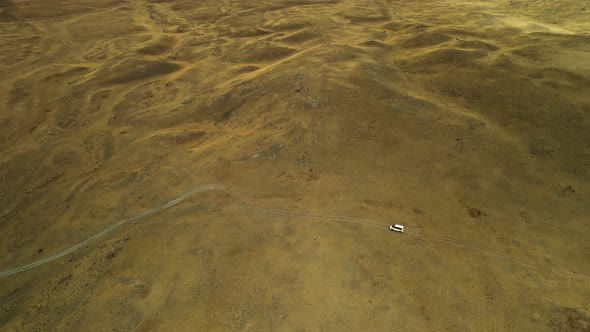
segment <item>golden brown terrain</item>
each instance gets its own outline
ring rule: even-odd
[[[0,331],[117,331],[302,330],[349,331],[590,331],[590,4],[581,0],[478,1],[458,0],[132,0],[128,1],[54,0],[38,1],[0,0],[0,272],[42,259],[79,242],[127,216],[158,207],[199,184],[223,183],[261,207],[292,212],[336,215],[407,226],[404,234],[355,223],[337,223],[306,217],[274,217],[256,213],[223,191],[205,191],[159,214],[125,225],[75,252],[37,268],[0,278]]]

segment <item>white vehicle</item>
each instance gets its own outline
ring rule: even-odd
[[[392,231],[401,232],[403,233],[404,231],[404,227],[403,225],[395,224],[394,225],[390,225],[389,229]]]

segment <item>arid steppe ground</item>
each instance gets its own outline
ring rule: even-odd
[[[581,0],[212,0],[46,1],[0,0],[0,272],[48,257],[83,240],[123,218],[162,205],[198,184],[223,183],[259,206],[275,210],[361,218],[385,225],[402,223],[408,232],[402,234],[361,224],[259,214],[222,191],[206,191],[153,216],[123,226],[68,255],[41,266],[0,279],[0,330],[5,331],[321,331],[590,331],[590,4]]]

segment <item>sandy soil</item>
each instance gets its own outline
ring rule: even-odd
[[[585,1],[349,0],[150,0],[124,1],[56,0],[46,1],[0,0],[0,272],[47,257],[90,236],[122,218],[161,205],[193,187],[205,183],[223,183],[264,208],[362,218],[383,224],[402,223],[409,232],[402,234],[364,225],[328,222],[310,218],[281,218],[256,214],[223,192],[205,192],[147,219],[130,224],[69,255],[45,265],[0,279],[0,331],[130,331],[284,330],[515,331],[590,331],[590,8]]]

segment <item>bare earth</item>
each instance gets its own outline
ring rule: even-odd
[[[292,212],[336,215],[373,221],[385,227],[324,221],[308,217],[275,217],[258,214],[221,190],[200,193],[161,213],[126,225],[75,252],[45,265],[0,279],[0,331],[130,331],[288,330],[333,331],[590,331],[590,6],[586,0],[469,1],[465,0],[116,0],[0,0],[0,272],[40,260],[79,242],[127,216],[158,207],[197,185],[221,182],[263,208]],[[392,222],[406,225],[406,234],[386,230]]]

